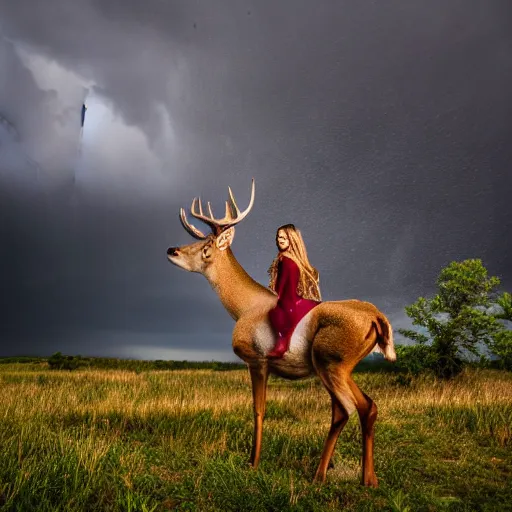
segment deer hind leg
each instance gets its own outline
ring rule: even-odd
[[[338,437],[349,419],[349,415],[345,409],[333,393],[328,390],[331,397],[332,416],[331,425],[326,441],[325,441],[320,463],[313,480],[321,482],[325,481],[327,470],[333,454]]]
[[[377,415],[377,408],[374,402],[361,391],[350,375],[352,368],[346,366],[340,361],[329,360],[323,361],[321,357],[313,351],[313,360],[318,374],[333,399],[334,398],[345,415],[338,428],[336,428],[334,413],[330,431],[327,438],[319,467],[315,479],[323,481],[329,460],[332,455],[337,438],[348,420],[349,415],[357,410],[360,419],[362,434],[362,484],[371,487],[378,487],[378,482],[374,469],[374,459],[373,455],[374,445],[374,425]]]
[[[349,375],[348,382],[356,401],[356,406],[360,420],[362,432],[362,484],[371,487],[378,487],[378,481],[374,469],[374,426],[377,416],[377,407],[371,398],[364,394]]]
[[[318,468],[314,480],[322,482],[325,480],[327,470],[333,454],[338,437],[348,421],[350,414],[356,410],[355,403],[350,387],[346,381],[344,374],[339,368],[333,370],[332,366],[317,353],[315,358],[315,351],[313,351],[313,363],[317,373],[325,386],[331,398],[332,417],[330,430],[326,439]]]
[[[266,365],[259,366],[249,367],[252,385],[254,420],[254,432],[252,449],[250,463],[255,470],[258,466],[260,458],[262,437],[263,423],[266,405],[266,396],[268,376],[268,369]]]

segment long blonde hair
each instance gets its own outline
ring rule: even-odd
[[[297,288],[297,294],[303,298],[320,301],[321,297],[319,286],[319,273],[309,262],[305,245],[300,232],[293,224],[287,224],[278,228],[276,234],[276,241],[280,230],[282,230],[287,234],[289,241],[289,246],[285,256],[290,258],[298,265],[300,272],[299,282]],[[268,273],[270,277],[269,288],[275,292],[278,266],[282,253],[278,253],[269,268]]]

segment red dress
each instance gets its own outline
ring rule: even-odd
[[[276,347],[272,353],[276,352],[273,356],[278,357],[287,350],[293,330],[302,318],[312,309],[321,302],[302,298],[297,293],[297,287],[300,277],[300,269],[292,259],[282,256],[278,264],[277,275],[275,290],[278,295],[278,301],[276,306],[269,312],[269,316],[272,326],[278,337],[278,341]],[[278,349],[281,344],[281,350]]]

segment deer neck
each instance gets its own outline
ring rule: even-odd
[[[269,290],[254,280],[249,275],[238,262],[234,256],[230,248],[219,254],[214,263],[208,267],[204,274],[214,290],[218,295],[222,303],[232,318],[237,320],[245,313],[256,308],[264,308],[271,309],[275,304],[277,297]]]

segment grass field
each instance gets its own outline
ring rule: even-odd
[[[311,483],[330,423],[330,406],[327,393],[316,379],[292,382],[271,378],[260,468],[256,472],[248,466],[253,426],[249,377],[245,370],[226,371],[200,370],[133,371],[86,368],[71,372],[48,370],[46,363],[0,364],[0,510],[57,511],[275,510],[316,510],[463,511],[512,511],[512,374],[493,370],[470,370],[448,384],[425,377],[410,381],[399,374],[362,372],[354,374],[359,386],[376,401],[379,411],[376,427],[375,462],[380,488],[370,489],[360,486],[361,441],[357,415],[353,415],[340,437],[325,485]]]

